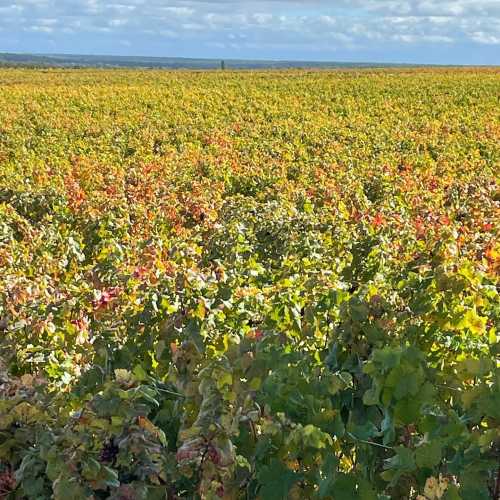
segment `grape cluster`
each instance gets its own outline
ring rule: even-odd
[[[216,465],[219,465],[221,460],[220,454],[216,448],[211,444],[208,445],[208,446],[206,455],[208,459],[209,460]]]
[[[4,498],[11,492],[16,488],[16,480],[13,473],[8,470],[0,473],[0,498]]]
[[[112,439],[105,445],[101,451],[100,458],[101,463],[112,463],[115,461],[119,451],[119,448]]]

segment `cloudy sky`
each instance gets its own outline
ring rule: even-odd
[[[249,1],[231,0],[0,0],[0,51],[50,53],[68,53],[267,59],[359,61],[467,64],[500,64],[500,0],[257,0]]]

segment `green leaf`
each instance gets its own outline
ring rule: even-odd
[[[101,472],[101,464],[96,460],[90,457],[83,464],[82,471],[82,475],[85,479],[90,480],[96,480]]]
[[[367,440],[377,435],[378,434],[378,430],[374,423],[368,420],[363,423],[364,424],[359,424],[355,422],[350,421],[348,425],[348,430],[354,437],[358,439]]]
[[[297,482],[301,480],[302,476],[285,467],[281,462],[276,459],[272,459],[269,466],[264,466],[258,475],[258,481],[260,485],[259,496],[262,500],[287,500],[290,488]]]
[[[331,433],[338,438],[340,438],[344,436],[345,432],[345,426],[341,416],[340,413],[337,413],[334,418],[331,427]]]
[[[431,468],[436,466],[440,463],[442,455],[442,450],[440,442],[438,440],[434,440],[429,443],[425,443],[415,449],[415,457],[416,463],[418,467],[424,467]]]
[[[141,365],[136,365],[133,371],[133,374],[136,380],[140,382],[147,380],[147,374],[146,372]]]
[[[335,474],[331,474],[324,479],[319,492],[320,498],[331,497],[335,500],[377,500],[377,497],[370,483],[365,479],[354,474],[339,473]]]
[[[394,397],[399,400],[405,397],[409,396],[413,396],[417,394],[419,390],[420,381],[417,377],[415,373],[403,373],[399,374],[399,379],[395,387],[394,393]]]
[[[421,402],[416,398],[411,399],[406,399],[399,401],[396,405],[394,409],[394,413],[395,419],[405,424],[409,424],[417,422],[420,414]]]
[[[331,446],[332,442],[332,438],[326,433],[322,431],[318,428],[310,424],[305,426],[303,430],[303,439],[304,445],[313,448],[318,449],[322,449],[329,445]]]
[[[381,431],[383,434],[383,445],[387,445],[391,443],[395,440],[395,429],[393,420],[389,412],[385,410],[385,415],[382,421],[381,426]]]
[[[442,500],[463,500],[461,494],[460,496],[458,487],[453,484],[449,484],[442,498]]]
[[[414,453],[411,449],[401,446],[394,449],[397,454],[390,458],[385,460],[386,469],[390,470],[394,470],[400,473],[412,472],[416,470],[416,466]]]
[[[103,466],[102,469],[102,477],[105,484],[109,487],[113,487],[115,488],[120,486],[119,475],[118,477],[118,472],[111,468],[107,466]]]
[[[358,496],[359,500],[377,500],[377,495],[371,483],[367,480],[363,478],[358,478]]]
[[[55,480],[53,484],[53,490],[54,500],[84,499],[88,497],[84,488],[78,481],[76,478],[72,477],[61,476]]]
[[[338,467],[339,463],[339,459],[332,453],[328,453],[325,459],[321,468],[321,473],[319,481],[319,489],[318,493],[320,498],[324,498],[331,495],[333,484],[335,477],[335,473]]]
[[[355,304],[351,306],[351,311],[352,319],[357,322],[364,322],[368,317],[368,309],[366,305],[364,304]]]
[[[399,364],[401,357],[401,349],[395,349],[388,347],[384,348],[375,350],[372,357],[373,361],[381,367],[383,372],[387,372]]]
[[[368,406],[376,405],[380,404],[379,397],[380,399],[380,391],[381,393],[380,387],[379,387],[375,385],[371,388],[367,390],[363,396],[363,403]]]
[[[357,481],[355,475],[339,473],[336,477],[332,485],[331,493],[334,500],[359,500],[357,489]]]

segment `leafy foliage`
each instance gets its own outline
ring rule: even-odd
[[[78,498],[143,499],[382,499],[459,500],[498,498],[500,483],[499,247],[498,242],[500,133],[498,100],[500,82],[498,70],[437,70],[246,73],[242,72],[34,71],[12,69],[0,75],[0,393],[0,497],[12,499]]]

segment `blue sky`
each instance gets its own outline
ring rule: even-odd
[[[229,58],[396,62],[452,64],[500,64],[500,0],[256,0],[250,1],[224,0],[114,0],[107,2],[97,0],[0,0],[0,51],[21,52],[167,56]]]

